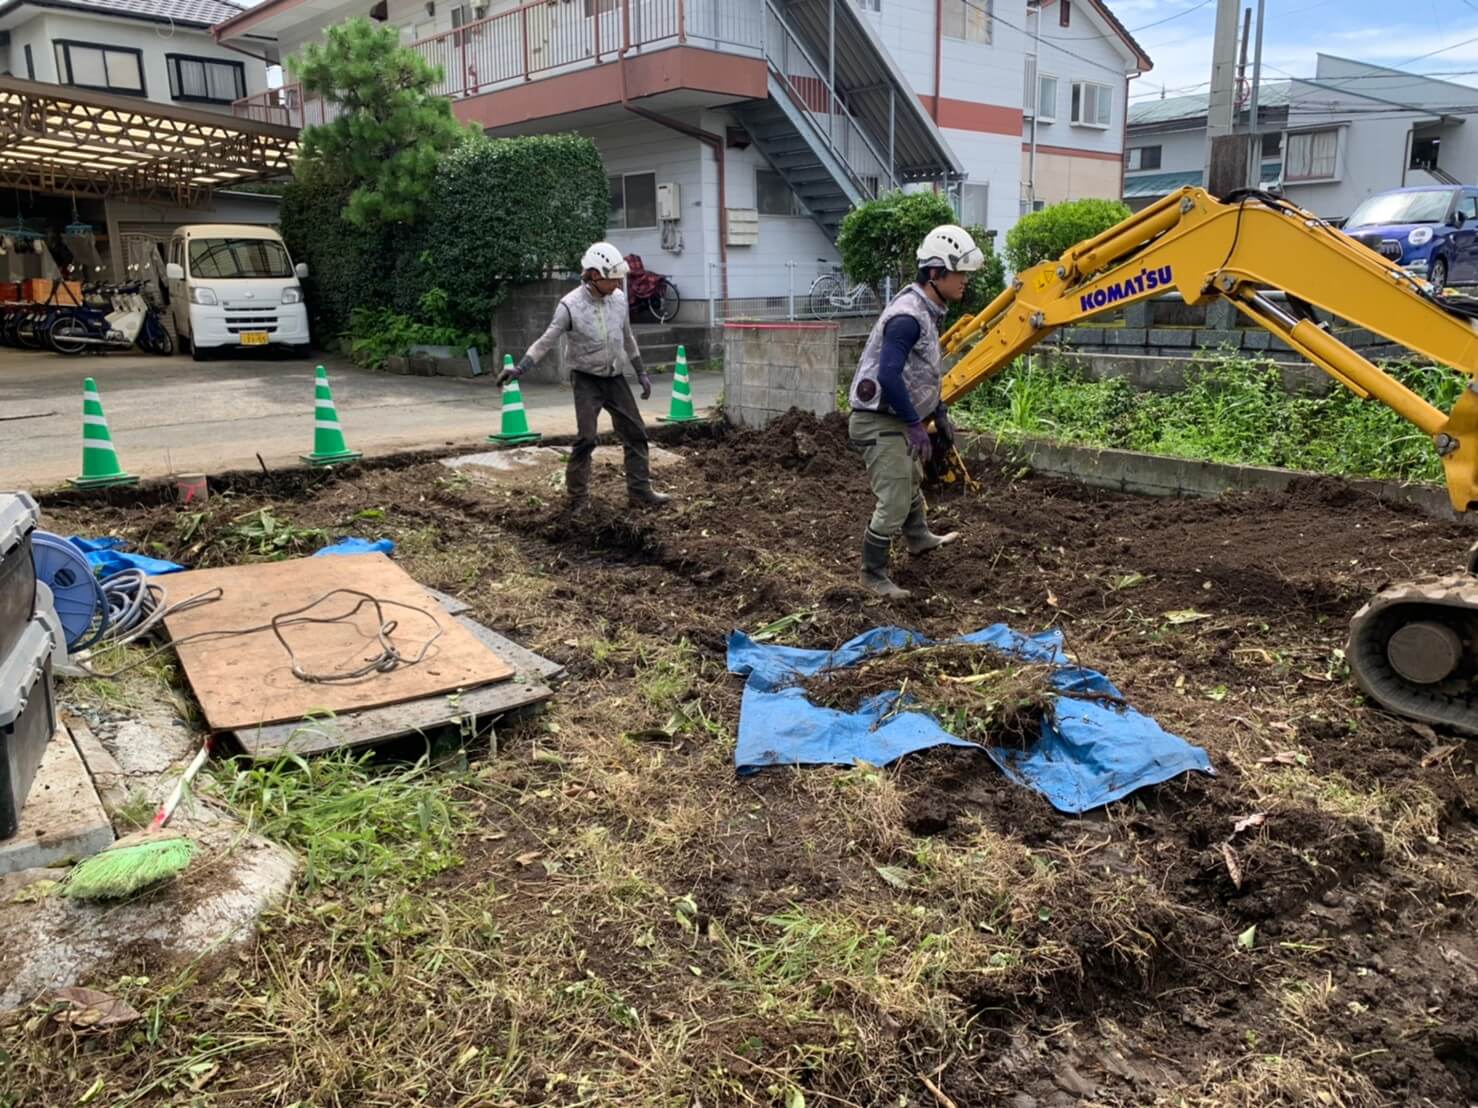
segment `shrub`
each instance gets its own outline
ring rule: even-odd
[[[1005,256],[1013,271],[1019,273],[1042,261],[1057,258],[1076,244],[1094,236],[1128,217],[1131,213],[1124,204],[1116,200],[1089,199],[1056,204],[1022,217],[1006,234]]]

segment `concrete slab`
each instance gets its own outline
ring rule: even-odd
[[[46,748],[43,759],[22,812],[17,834],[0,842],[0,875],[90,857],[115,841],[114,831],[85,765],[66,729],[60,727]]]
[[[515,477],[537,479],[545,475],[557,480],[568,459],[569,449],[543,446],[526,446],[459,456],[441,460],[442,464],[454,470],[463,471],[479,480],[496,482]],[[594,466],[611,469],[621,469],[624,465],[624,452],[621,446],[597,446],[593,456]],[[649,448],[650,464],[654,470],[669,468],[682,462],[681,455],[652,444]]]

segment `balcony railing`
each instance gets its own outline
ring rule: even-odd
[[[260,122],[298,128],[329,123],[339,115],[338,105],[317,96],[305,96],[297,83],[258,93],[234,102],[232,111],[235,116]]]

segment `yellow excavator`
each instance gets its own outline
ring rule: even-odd
[[[1272,194],[1248,189],[1220,200],[1193,186],[1178,191],[1062,255],[1016,275],[1010,286],[978,314],[960,319],[941,339],[946,358],[956,358],[942,381],[945,404],[959,399],[1060,328],[1175,290],[1191,305],[1220,296],[1360,398],[1375,398],[1430,437],[1443,464],[1451,503],[1466,513],[1478,495],[1478,299],[1441,292],[1312,214]],[[1347,656],[1358,685],[1370,699],[1405,717],[1478,735],[1478,555],[1476,546],[1464,573],[1401,583],[1378,594],[1352,618]],[[1341,342],[1315,315],[1315,307],[1474,378],[1446,414]]]

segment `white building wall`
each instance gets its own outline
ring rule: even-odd
[[[1107,37],[1092,34],[1091,10],[1084,5],[1073,7],[1071,27],[1058,27],[1054,8],[1044,12],[1038,68],[1040,73],[1056,77],[1058,82],[1055,121],[1038,123],[1036,137],[1039,144],[1118,155],[1123,149],[1126,114],[1126,72],[1132,71],[1121,53]],[[1071,123],[1072,85],[1076,82],[1091,82],[1108,88],[1111,99],[1111,120],[1107,129]],[[1054,49],[1054,41],[1067,50]]]
[[[31,45],[36,81],[60,84],[54,45],[58,40],[134,49],[141,51],[147,100],[160,104],[230,113],[230,106],[172,100],[166,55],[181,54],[242,64],[248,96],[267,89],[267,64],[217,45],[208,32],[175,27],[172,34],[167,26],[135,20],[115,19],[83,13],[46,11],[11,31],[10,68],[13,75],[25,78],[24,46]]]

